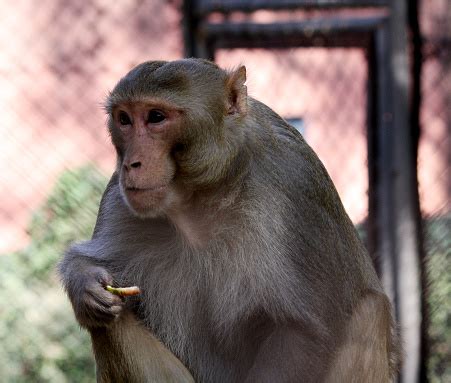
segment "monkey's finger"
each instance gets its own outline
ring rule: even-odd
[[[121,297],[114,295],[109,293],[100,286],[96,287],[98,288],[86,289],[86,294],[93,299],[99,304],[103,306],[108,308],[115,305],[118,306],[123,305],[124,301]]]
[[[99,311],[85,310],[84,312],[78,313],[77,318],[79,322],[87,327],[96,327],[105,325],[109,323],[114,320],[117,316],[110,313],[104,313]]]
[[[111,320],[115,317],[121,312],[122,308],[120,305],[116,305],[107,307],[99,303],[90,297],[86,302],[86,306],[85,310],[89,317],[93,319]]]
[[[113,278],[109,272],[102,268],[98,268],[96,271],[95,277],[96,281],[102,285],[104,287],[107,285],[111,285],[113,282]]]
[[[110,310],[112,314],[116,316],[122,312],[123,308],[123,306],[121,305],[119,306],[114,306],[110,307]]]

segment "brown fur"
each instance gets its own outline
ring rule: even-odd
[[[91,330],[91,335],[97,367],[97,382],[102,383],[127,382],[131,383],[152,382],[177,383],[194,381],[189,372],[177,358],[171,353],[146,329],[139,323],[130,312],[125,312],[109,326],[96,328]]]
[[[387,335],[383,335],[392,332],[393,324],[390,316],[383,314],[389,312],[390,308],[386,296],[370,293],[364,296],[354,311],[346,326],[344,339],[336,353],[326,381],[331,383],[336,382],[344,382],[355,383],[364,382],[373,383],[393,381],[397,366],[397,351]]]
[[[116,170],[104,194],[92,240],[70,247],[60,265],[60,272],[78,321],[92,333],[100,377],[112,375],[137,381],[161,374],[156,365],[175,366],[176,371],[184,371],[162,344],[183,363],[197,382],[383,382],[392,379],[396,371],[398,348],[390,307],[368,256],[323,165],[299,133],[268,107],[247,96],[244,66],[228,73],[206,60],[188,59],[171,62],[150,62],[139,65],[120,81],[107,99],[108,125],[118,157]],[[143,294],[124,303],[104,290],[103,285],[114,283],[119,286],[139,285]],[[110,364],[111,357],[124,361],[118,365]]]

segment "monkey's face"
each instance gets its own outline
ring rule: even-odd
[[[169,104],[156,99],[130,102],[116,105],[112,113],[111,134],[119,155],[118,166],[121,193],[126,203],[136,215],[144,218],[157,216],[165,212],[176,200],[175,190],[173,183],[176,167],[172,154],[177,138],[180,134],[180,125],[181,112]]]
[[[138,65],[122,78],[108,97],[106,106],[109,116],[109,130],[118,155],[118,165],[121,193],[132,212],[141,217],[152,217],[164,214],[183,203],[196,192],[218,187],[229,171],[228,166],[238,154],[235,143],[239,136],[244,137],[241,127],[235,122],[245,115],[246,107],[245,67],[228,74],[214,64],[201,59],[187,59],[169,63],[161,61],[148,62]]]

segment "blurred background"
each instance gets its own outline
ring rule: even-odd
[[[406,360],[399,379],[405,382],[451,382],[451,253],[450,162],[451,94],[451,8],[448,0],[399,1],[369,0],[229,0],[130,0],[118,1],[28,0],[0,1],[0,133],[0,353],[0,382],[94,382],[95,376],[88,335],[78,327],[56,276],[55,266],[69,242],[90,238],[100,197],[115,164],[114,150],[109,142],[102,103],[119,78],[141,61],[195,56],[213,59],[227,69],[244,63],[248,69],[248,93],[271,107],[298,128],[328,169],[349,214],[364,239],[395,308],[405,343]]]

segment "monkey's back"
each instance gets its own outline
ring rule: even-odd
[[[250,195],[257,195],[256,210],[267,211],[267,224],[274,228],[277,234],[270,237],[289,255],[290,261],[295,268],[304,288],[306,284],[312,289],[305,289],[328,298],[331,310],[336,312],[335,308],[341,307],[338,311],[351,309],[362,295],[368,290],[382,292],[382,288],[368,254],[343,206],[335,187],[323,164],[298,131],[265,105],[255,100],[249,99],[250,109],[258,109],[251,115],[262,116],[248,133],[253,146],[257,146],[259,150],[253,152],[252,163],[250,168],[249,183]],[[320,313],[328,309],[319,307]]]

